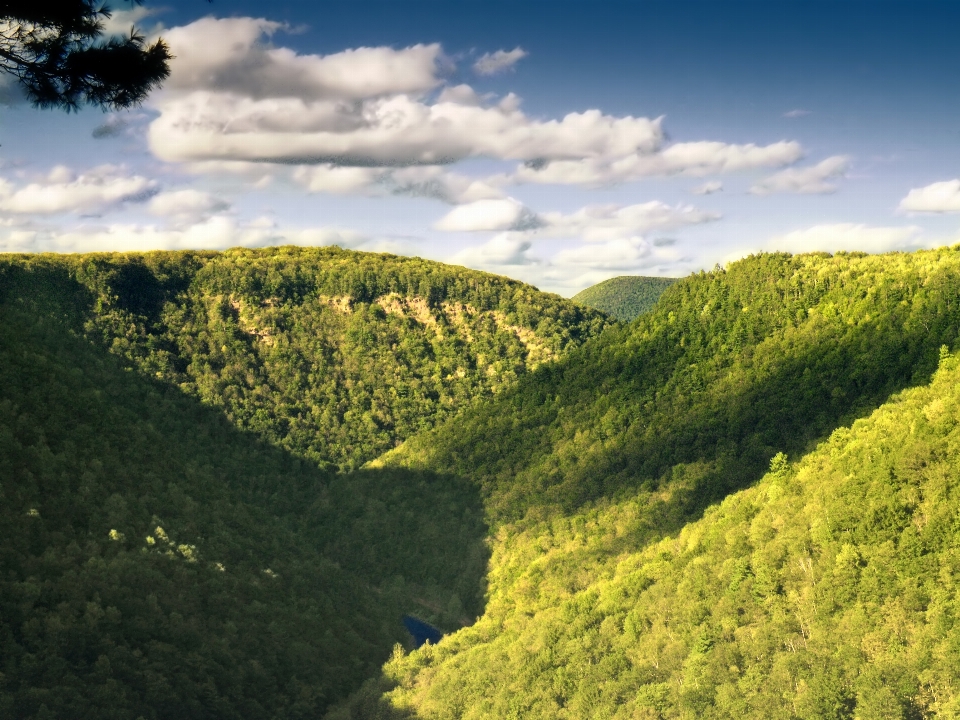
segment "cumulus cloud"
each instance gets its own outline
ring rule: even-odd
[[[774,238],[769,243],[770,248],[796,253],[815,251],[835,252],[840,251],[860,251],[877,253],[916,246],[919,241],[920,228],[915,226],[897,227],[899,226],[873,227],[862,224],[843,223],[819,225],[806,229],[794,231]]]
[[[490,108],[441,101],[430,105],[404,94],[346,105],[322,101],[310,102],[294,97],[255,99],[232,94],[199,91],[157,102],[161,115],[150,125],[149,142],[154,154],[167,161],[229,160],[378,167],[447,164],[469,157],[487,157],[510,160],[620,155],[642,149],[652,151],[660,145],[663,135],[659,121],[632,117],[614,118],[594,110],[566,115],[561,121],[533,121],[517,109],[498,105]]]
[[[485,53],[474,63],[473,68],[477,74],[485,76],[493,75],[504,71],[512,67],[517,62],[529,54],[521,48],[518,47],[510,51],[499,50],[493,53]]]
[[[481,178],[475,178],[447,171],[442,168],[425,166],[405,168],[390,171],[382,180],[382,184],[389,189],[391,194],[435,199],[448,204],[456,204],[469,203],[481,200],[504,198],[504,193],[501,187],[507,181],[503,175]]]
[[[518,182],[574,184],[590,187],[610,185],[653,176],[683,175],[700,176],[764,168],[784,167],[798,161],[804,155],[800,143],[784,141],[765,146],[729,144],[711,141],[676,143],[657,152],[639,151],[621,155],[610,154],[576,160],[563,160],[526,163],[518,169],[513,178]]]
[[[845,156],[833,156],[822,161],[816,165],[802,168],[789,168],[781,171],[765,179],[750,189],[751,194],[764,195],[775,193],[828,194],[837,191],[837,186],[827,181],[844,176],[849,166],[849,159]]]
[[[691,192],[696,195],[706,195],[723,191],[723,183],[719,181],[709,181],[693,188]]]
[[[104,164],[79,175],[64,165],[55,167],[44,178],[19,187],[9,180],[0,178],[0,210],[11,213],[46,215],[65,213],[76,213],[87,214],[104,212],[127,202],[142,202],[156,194],[159,189],[157,182],[142,176],[128,175],[123,168]]]
[[[141,21],[160,12],[160,8],[152,8],[140,5],[133,5],[130,9],[112,10],[109,18],[105,18],[102,22],[104,36],[118,35],[129,36],[133,27],[141,28]],[[146,31],[151,34],[159,31],[161,27],[157,26]]]
[[[187,25],[165,31],[164,36],[176,58],[170,63],[171,75],[164,84],[165,93],[208,91],[253,99],[296,97],[304,101],[322,100],[347,101],[400,93],[422,93],[440,85],[439,70],[443,59],[439,44],[417,45],[399,50],[387,47],[362,47],[328,55],[301,55],[287,48],[273,47],[261,40],[287,28],[284,24],[263,19],[245,17],[220,19],[207,17]]]
[[[532,230],[543,226],[544,222],[534,213],[521,203],[512,198],[479,200],[456,207],[433,225],[436,230],[465,232],[480,231],[519,231]]]
[[[463,249],[446,261],[497,273],[507,272],[512,277],[568,295],[617,274],[632,274],[643,273],[676,275],[685,273],[684,260],[675,248],[666,247],[639,237],[621,238],[597,244],[585,244],[561,249],[551,257],[536,253],[532,242],[519,233],[507,232],[496,235],[484,244]]]
[[[237,164],[305,166],[293,179],[314,192],[378,194],[383,191],[461,203],[504,197],[499,188],[508,183],[549,183],[603,186],[663,175],[702,176],[761,168],[780,169],[795,163],[803,155],[800,143],[784,141],[764,146],[707,141],[668,143],[660,118],[606,115],[596,108],[553,119],[533,118],[520,109],[520,99],[512,93],[500,98],[479,94],[467,84],[447,85],[449,62],[438,43],[404,48],[363,47],[326,55],[302,54],[270,42],[288,26],[261,18],[242,17],[225,19],[207,18],[164,32],[174,55],[171,78],[149,100],[159,116],[149,125],[148,142],[156,158],[210,169]],[[467,183],[434,170],[472,157],[519,162],[519,167],[494,181],[487,179]],[[486,73],[510,67],[526,53],[518,48],[485,55],[476,62]],[[420,178],[402,178],[398,171],[432,168]]]
[[[563,238],[575,237],[591,243],[608,242],[647,233],[655,230],[662,231],[719,220],[721,214],[703,211],[689,205],[671,206],[659,201],[623,206],[613,204],[588,206],[570,214],[544,212],[540,217],[542,226],[532,232],[544,237]]]
[[[311,246],[330,245],[369,249],[377,240],[351,230],[336,228],[279,228],[271,220],[264,218],[241,224],[232,217],[217,215],[187,227],[170,229],[152,225],[120,224],[80,227],[66,231],[53,228],[29,228],[0,233],[0,250],[23,252],[51,251],[66,252],[175,250],[180,249],[224,249],[237,246],[256,247],[291,244]]]
[[[311,192],[327,192],[335,194],[349,194],[358,193],[372,187],[383,178],[384,173],[373,168],[365,167],[342,167],[326,163],[321,165],[311,166],[302,166],[295,169],[292,175],[293,180]]]
[[[921,188],[911,189],[907,195],[900,201],[899,210],[910,212],[935,213],[949,213],[960,212],[960,179],[933,183]]]
[[[662,262],[663,258],[656,255],[656,247],[645,239],[635,237],[613,240],[597,245],[584,245],[576,248],[561,250],[553,259],[554,264],[564,266],[572,266],[597,270],[635,271],[644,267]]]
[[[507,267],[519,267],[540,264],[540,260],[531,254],[532,242],[528,240],[511,233],[503,233],[496,235],[484,244],[465,248],[455,254],[446,261],[452,264],[457,264],[479,269],[494,270],[502,270]]]
[[[165,218],[177,223],[195,224],[229,208],[229,203],[208,193],[192,189],[183,189],[159,193],[149,202],[148,209],[151,214]]]
[[[642,234],[654,230],[667,230],[719,220],[721,214],[703,211],[688,205],[671,206],[659,201],[623,206],[612,204],[587,206],[573,213],[549,212],[537,214],[513,198],[478,201],[454,208],[433,226],[438,230],[463,232],[484,231],[508,231],[528,237],[560,239],[575,238],[594,243],[611,241]]]

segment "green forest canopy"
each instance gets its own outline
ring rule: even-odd
[[[0,662],[0,718],[98,718],[176,720],[184,718],[314,718],[372,674],[406,636],[399,618],[411,612],[449,630],[482,611],[482,580],[487,556],[482,508],[475,491],[465,483],[427,473],[368,471],[335,475],[232,424],[221,411],[157,377],[149,377],[84,336],[87,291],[67,274],[33,272],[30,293],[0,304]]]
[[[609,717],[768,716],[788,709],[795,717],[919,717],[956,712],[954,595],[958,570],[953,430],[957,335],[960,322],[960,251],[948,249],[910,254],[764,255],[678,281],[633,325],[606,328],[604,317],[516,282],[419,260],[324,249],[87,256],[4,256],[0,275],[0,714],[15,717],[314,717],[354,692],[330,713],[334,717]],[[377,669],[404,636],[399,618],[409,612],[452,632],[440,644],[409,653],[398,647],[381,674]],[[301,408],[337,401],[345,412],[306,418]],[[389,451],[362,471],[348,471],[383,450]],[[348,439],[315,439],[326,427]],[[389,395],[402,382],[415,391]]]
[[[29,293],[31,284],[51,274],[65,275],[78,285],[71,300],[85,316],[85,333],[144,373],[173,385],[222,410],[234,424],[322,466],[353,469],[468,403],[503,390],[524,373],[599,334],[609,322],[603,315],[510,279],[414,258],[322,248],[283,247],[222,252],[168,252],[58,256],[0,255],[0,276],[12,297]]]
[[[960,251],[946,249],[912,254],[764,255],[681,281],[666,291],[653,312],[526,377],[514,389],[406,443],[374,464],[379,467],[443,468],[473,481],[482,491],[494,539],[486,613],[479,623],[427,649],[395,656],[381,676],[330,717],[362,717],[371,712],[400,717],[766,717],[786,711],[798,717],[919,717],[955,708],[958,695],[950,679],[958,645],[951,606],[929,617],[929,589],[904,597],[902,588],[956,587],[959,569],[954,527],[924,530],[919,508],[931,498],[949,498],[944,517],[956,515],[958,498],[949,468],[957,461],[950,437],[901,438],[873,447],[863,438],[882,437],[882,431],[832,437],[848,455],[820,484],[817,472],[778,494],[779,510],[758,524],[746,509],[715,532],[714,556],[699,560],[697,546],[722,508],[744,508],[737,491],[754,486],[769,468],[778,479],[794,473],[785,458],[804,456],[836,429],[863,417],[904,387],[925,384],[949,347],[956,347],[960,316]],[[951,387],[952,371],[924,394],[924,408]],[[852,567],[812,591],[812,580],[838,563]],[[898,607],[899,637],[875,628]],[[928,640],[909,660],[900,653],[916,632]],[[803,537],[819,506],[829,528]],[[837,496],[833,486],[862,466],[864,474]],[[883,478],[892,473],[911,487],[882,487]],[[956,400],[943,396],[944,418]],[[629,568],[630,583],[612,581]],[[911,533],[933,533],[917,545]],[[929,487],[925,467],[939,479]],[[897,637],[889,653],[879,647]],[[900,430],[910,434],[912,415]]]
[[[602,311],[624,322],[632,322],[635,318],[651,309],[665,289],[675,282],[676,278],[647,277],[642,276],[618,276],[604,281],[581,291],[571,298],[574,303]]]

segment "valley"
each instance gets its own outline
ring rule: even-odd
[[[628,324],[506,278],[413,258],[321,248],[280,248],[222,252],[0,256],[0,537],[0,715],[41,717],[247,718],[716,717],[949,717],[959,712],[957,590],[960,581],[956,431],[960,313],[960,253],[954,249],[887,254],[763,254],[670,283],[649,310]],[[444,631],[442,640],[415,650],[401,620],[409,614]]]

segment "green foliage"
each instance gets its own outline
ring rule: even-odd
[[[0,718],[313,718],[372,674],[406,635],[399,618],[411,611],[445,629],[454,629],[480,613],[486,554],[482,509],[476,491],[464,482],[427,473],[369,471],[334,476],[230,423],[223,413],[158,377],[148,378],[83,336],[98,298],[96,282],[78,282],[75,266],[39,261],[40,267],[5,266],[0,277],[0,680]],[[186,284],[185,263],[173,262],[154,275],[162,289]],[[143,316],[158,305],[149,291],[125,299],[139,304]],[[203,256],[184,256],[199,265]]]
[[[665,491],[670,497],[655,520],[660,532],[674,532],[709,504],[760,478],[777,451],[793,457],[840,425],[873,409],[893,392],[929,377],[937,362],[941,344],[954,345],[960,325],[960,252],[951,250],[881,256],[763,254],[732,265],[729,270],[692,276],[667,288],[654,310],[627,327],[615,329],[522,379],[517,386],[406,443],[378,460],[376,465],[425,468],[471,478],[482,488],[492,521],[501,522],[559,512],[569,514],[590,503],[640,493],[654,501]]]
[[[801,463],[804,468],[832,467],[800,476],[789,464],[839,427],[867,414],[904,387],[925,383],[956,342],[960,316],[960,252],[947,249],[906,255],[764,255],[678,282],[664,293],[656,308],[630,327],[611,332],[524,378],[515,388],[408,442],[372,465],[451,471],[478,483],[495,530],[484,618],[433,647],[396,658],[332,717],[358,717],[357,706],[434,717],[881,717],[954,716],[958,694],[950,673],[958,640],[951,621],[957,576],[955,540],[957,442],[944,434],[928,451],[912,440],[918,420],[895,401],[850,431],[836,430],[829,445]],[[957,370],[944,371],[931,388],[902,395],[932,410],[943,395],[943,419],[952,418]],[[915,508],[942,505],[937,541],[922,539]],[[928,594],[942,582],[944,608],[933,620]],[[926,468],[937,464],[938,489],[926,484]],[[926,639],[913,654],[913,632]]]
[[[576,304],[605,312],[623,322],[631,322],[640,315],[652,309],[666,288],[676,282],[676,278],[647,277],[643,276],[618,276],[604,281],[579,292],[570,299]]]
[[[940,368],[928,385],[897,394],[867,417],[841,428],[795,464],[779,453],[759,484],[728,497],[675,535],[642,546],[635,539],[645,534],[649,502],[641,496],[498,533],[490,571],[491,597],[485,616],[476,624],[422,650],[395,654],[380,676],[329,718],[363,717],[354,708],[375,707],[383,718],[582,717],[633,718],[955,718],[960,712],[960,439],[960,360],[941,353]]]
[[[32,286],[56,284],[85,316],[85,332],[147,376],[161,379],[222,410],[235,425],[321,465],[350,470],[476,399],[491,396],[531,369],[598,334],[609,323],[600,313],[580,309],[567,301],[508,279],[419,259],[321,248],[286,247],[257,250],[234,249],[223,253],[197,252],[62,256],[0,256],[0,276],[11,298],[29,296]]]

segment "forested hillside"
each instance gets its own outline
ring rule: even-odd
[[[762,255],[675,282],[651,310],[628,327],[517,282],[425,261],[326,249],[278,248],[269,251],[0,257],[0,717],[61,718],[330,718],[639,717],[917,718],[958,715],[960,636],[954,626],[960,570],[957,426],[960,379],[960,248],[904,254]],[[409,612],[450,634],[413,652],[400,619]]]
[[[635,536],[644,534],[649,507],[643,497],[611,504],[571,518],[557,518],[516,534],[498,536],[491,571],[492,594],[485,616],[474,626],[408,655],[397,652],[380,677],[352,702],[353,717],[410,718],[774,718],[953,718],[960,714],[960,376],[960,361],[944,351],[940,368],[930,385],[902,392],[866,418],[840,429],[797,463],[778,453],[761,482],[724,500],[672,537],[637,548]],[[330,718],[351,717],[350,708],[342,708]]]
[[[486,557],[482,511],[476,492],[467,484],[428,473],[362,472],[335,476],[232,425],[221,412],[157,378],[145,378],[83,336],[89,290],[62,271],[29,274],[30,292],[0,304],[0,718],[313,718],[375,671],[405,634],[400,617],[412,612],[448,630],[479,614]]]
[[[498,391],[532,368],[603,330],[606,319],[517,282],[424,261],[325,249],[280,248],[275,250],[62,256],[2,256],[0,266],[0,717],[312,718],[377,670],[395,644],[408,638],[400,619],[408,612],[450,631],[482,613],[486,531],[478,492],[466,482],[429,472],[363,471],[337,475],[322,469],[349,468],[475,399]]]
[[[221,408],[234,425],[321,465],[349,470],[478,398],[493,395],[536,366],[597,335],[609,322],[599,313],[509,279],[418,259],[324,248],[283,247],[255,250],[130,254],[0,256],[0,286],[12,298],[29,294],[35,277],[65,272],[85,291],[73,299],[85,319],[85,332],[145,374],[174,385],[209,404]]]
[[[375,463],[377,467],[442,468],[472,480],[481,489],[494,537],[487,613],[478,625],[387,665],[387,673],[334,715],[361,717],[375,709],[390,717],[393,704],[415,710],[415,717],[580,717],[584,716],[705,717],[752,713],[759,717],[792,712],[799,717],[854,717],[869,654],[863,645],[830,644],[830,630],[823,629],[823,656],[804,655],[807,636],[750,624],[757,615],[733,608],[705,577],[753,597],[783,628],[814,621],[784,580],[821,558],[811,545],[800,562],[773,542],[779,533],[799,538],[787,515],[773,516],[766,528],[726,525],[716,553],[730,552],[740,564],[692,563],[703,578],[670,585],[658,583],[674,561],[662,549],[688,547],[668,537],[700,537],[706,525],[685,527],[725,498],[756,483],[772,465],[777,476],[792,472],[783,458],[800,457],[837,428],[866,415],[902,388],[927,383],[945,347],[955,347],[960,326],[960,251],[946,249],[912,254],[764,255],[678,282],[666,291],[653,312],[525,378],[515,389],[411,440]],[[911,525],[913,510],[898,510],[878,492],[861,500],[862,517],[839,511],[848,500],[838,498],[829,522],[834,538],[859,574],[873,551],[893,557],[889,538]],[[942,676],[949,662],[931,657],[926,664],[902,665],[894,692],[906,718],[957,695]],[[951,561],[953,529],[935,542],[939,560],[898,577],[896,587],[938,583],[939,561]],[[709,654],[712,646],[749,640],[787,651],[796,671],[785,675],[772,654]],[[822,605],[824,628],[832,628],[859,590],[851,583]],[[884,614],[897,594],[889,575],[863,612]],[[598,594],[622,567],[647,566],[630,587]],[[932,461],[905,454],[904,481],[923,484],[924,478],[909,476]],[[626,621],[627,614],[647,588],[660,604]],[[825,503],[812,475],[808,501]],[[931,699],[906,701],[925,682]],[[879,717],[866,712],[874,696],[861,702],[857,717]],[[946,480],[942,492],[955,503],[956,489]],[[842,656],[834,664],[817,664],[832,651]],[[800,680],[812,689],[800,703]],[[949,642],[936,650],[945,659],[951,651]],[[871,681],[882,686],[885,669]],[[389,701],[381,696],[399,682]],[[927,611],[922,601],[910,611]]]
[[[675,282],[676,278],[647,277],[643,276],[618,276],[604,281],[581,291],[571,298],[572,302],[582,306],[600,310],[624,322],[630,322],[653,307],[665,289]]]

